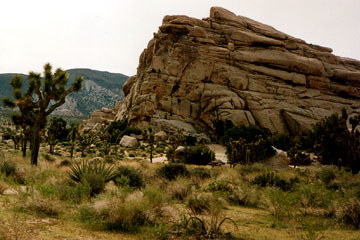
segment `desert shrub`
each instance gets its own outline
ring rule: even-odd
[[[157,147],[155,151],[158,153],[164,153],[165,151],[166,150],[162,147]]]
[[[336,215],[337,219],[343,222],[351,225],[358,229],[360,228],[360,201],[358,200],[352,199],[345,203],[342,202],[340,206],[338,207]]]
[[[110,231],[133,232],[137,232],[142,226],[151,224],[151,220],[148,214],[148,208],[143,202],[135,201],[134,202],[121,204],[114,209],[109,214],[107,218],[105,218],[104,225],[105,229]]]
[[[15,176],[17,171],[17,169],[16,165],[13,161],[9,160],[1,160],[0,163],[0,171],[1,173],[6,175],[7,177],[13,175],[11,176]]]
[[[180,179],[169,186],[168,187],[167,192],[171,199],[179,200],[181,201],[185,200],[191,191],[191,189],[189,185],[186,186],[183,181],[184,180],[180,178]]]
[[[188,176],[189,174],[189,172],[185,166],[186,165],[181,164],[169,163],[171,164],[167,164],[162,167],[158,168],[156,171],[157,175],[171,181],[172,180],[176,179],[179,176]]]
[[[214,160],[215,154],[205,145],[197,145],[195,146],[185,147],[184,153],[183,154],[182,161],[187,164],[206,165],[210,163]]]
[[[227,150],[227,154],[229,161],[229,163],[234,164],[238,163],[245,164],[251,164],[265,159],[275,154],[275,152],[267,138],[262,136],[263,135],[258,135],[254,141],[252,137],[250,141],[243,138],[239,138],[238,140],[230,140],[226,146]]]
[[[225,180],[214,180],[216,181],[212,181],[206,188],[207,191],[214,192],[221,192],[232,193],[234,190],[234,185],[231,181]]]
[[[300,182],[298,178],[291,178],[289,181],[282,179],[278,176],[272,172],[270,173],[264,173],[255,177],[252,183],[258,185],[262,187],[270,186],[273,187],[277,187],[281,189],[283,191],[288,191],[292,190],[295,184]]]
[[[240,165],[236,166],[236,170],[241,174],[239,175],[245,176],[249,174],[258,172],[262,172],[266,171],[265,167],[262,164],[256,163],[248,165]]]
[[[174,153],[174,151],[173,147],[169,146],[166,151],[166,156],[169,161],[170,161]]]
[[[197,144],[197,140],[196,137],[192,136],[188,135],[190,136],[185,136],[185,145],[188,146],[195,146]]]
[[[309,208],[321,208],[325,209],[330,207],[333,200],[337,198],[336,194],[325,188],[322,184],[318,183],[300,183],[296,192],[298,194],[299,200],[298,202],[305,211]]]
[[[41,216],[53,217],[57,217],[60,215],[61,211],[61,210],[58,205],[54,203],[55,202],[49,199],[40,199],[36,198],[34,199],[29,200],[31,201],[26,202],[24,209],[25,207],[25,209]]]
[[[198,167],[190,170],[190,175],[201,179],[211,178],[211,174],[210,170],[205,168]]]
[[[55,162],[56,160],[57,159],[49,154],[45,153],[46,154],[43,154],[44,159],[49,162]]]
[[[119,166],[116,170],[114,175],[114,181],[116,185],[123,186],[128,186],[136,189],[141,188],[145,186],[145,183],[144,178],[140,170],[125,166]]]
[[[295,211],[297,206],[296,205],[298,199],[296,194],[282,191],[281,189],[275,188],[270,188],[265,190],[265,201],[271,214],[275,217],[276,220],[282,220],[286,218],[293,217],[296,211]]]
[[[67,182],[56,185],[42,185],[38,188],[43,197],[44,196],[53,199],[57,199],[63,201],[65,201],[78,204],[85,200],[89,198],[91,189],[88,185],[80,184],[75,184]]]
[[[70,166],[71,165],[71,161],[67,159],[65,159],[61,161],[59,165],[61,167],[66,166]]]
[[[295,147],[292,147],[288,152],[288,156],[290,160],[290,164],[295,166],[300,165],[307,165],[311,164],[311,161],[310,154],[309,154],[304,151],[299,150]]]
[[[272,136],[271,135],[270,141],[272,145],[273,146],[284,151],[287,151],[294,147],[296,142],[295,141],[294,137],[291,136],[287,134],[281,133],[279,133]]]
[[[357,131],[349,131],[346,123],[348,118],[348,115],[344,109],[341,116],[334,114],[325,118],[320,122],[316,124],[310,134],[311,138],[314,139],[314,151],[317,155],[321,156],[320,160],[322,164],[330,165],[345,166],[351,167],[353,173],[357,173],[360,169],[360,154],[358,150],[360,143]],[[354,122],[353,128],[359,123]],[[350,118],[350,121],[354,121],[354,118]]]
[[[57,186],[57,191],[58,199],[64,201],[72,202],[78,204],[85,200],[89,199],[91,188],[90,190],[88,186],[82,184],[70,185],[62,184]]]
[[[124,130],[122,135],[126,135],[130,136],[131,134],[140,135],[142,134],[142,131],[140,129],[132,127],[128,127],[130,128],[127,128]]]
[[[321,170],[316,173],[316,177],[322,181],[323,183],[327,185],[328,184],[333,180],[337,177],[336,176],[334,168],[330,167],[322,167]]]
[[[189,197],[188,201],[187,201],[186,205],[194,215],[199,214],[206,212],[210,210],[209,199],[205,197],[202,195],[195,195],[197,196],[193,196]]]
[[[84,173],[82,177],[82,182],[85,186],[89,186],[91,196],[94,196],[104,191],[105,187],[105,180],[104,176],[99,174],[93,173]]]

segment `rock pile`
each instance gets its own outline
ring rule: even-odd
[[[235,124],[252,124],[267,128],[272,132],[288,132],[298,134],[310,129],[312,124],[327,116],[344,108],[350,113],[360,113],[360,61],[336,56],[332,54],[332,49],[308,43],[281,32],[272,27],[233,13],[220,7],[213,7],[210,11],[210,17],[201,20],[185,16],[165,16],[162,24],[140,57],[137,75],[128,79],[124,86],[125,99],[117,106],[116,120],[127,118],[132,126],[144,127],[166,121],[180,121],[191,125],[201,131],[214,129],[214,123],[218,120],[230,120]]]

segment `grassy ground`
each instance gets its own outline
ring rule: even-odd
[[[199,175],[193,170],[197,166],[186,166],[190,173],[170,181],[159,174],[157,169],[164,167],[163,163],[150,164],[145,159],[147,155],[147,148],[129,149],[119,149],[120,156],[113,156],[99,159],[112,167],[125,166],[136,170],[145,183],[141,188],[132,187],[129,178],[121,178],[114,182],[106,183],[104,192],[91,196],[86,184],[72,182],[68,177],[69,166],[61,166],[62,161],[70,159],[65,147],[57,148],[59,155],[51,156],[45,154],[48,149],[43,146],[38,168],[29,165],[29,158],[22,159],[20,152],[12,149],[12,145],[0,143],[0,170],[6,161],[15,163],[15,170],[7,174],[4,170],[0,176],[0,194],[10,189],[16,190],[16,195],[0,195],[0,239],[204,239],[208,238],[227,239],[360,239],[359,230],[355,228],[358,206],[360,198],[360,176],[331,167],[274,172],[258,164],[251,166],[239,166],[231,169],[227,166],[217,167],[203,167]],[[98,156],[98,151],[84,157],[88,161]],[[354,216],[354,221],[349,220],[349,216]],[[163,147],[157,151],[160,156]],[[78,152],[75,158],[80,160]],[[209,231],[213,226],[214,232]]]

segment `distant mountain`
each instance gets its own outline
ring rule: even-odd
[[[124,96],[122,89],[123,84],[127,80],[128,76],[118,73],[113,73],[88,69],[70,69],[66,70],[69,74],[69,85],[75,80],[76,76],[80,75],[84,77],[83,89],[79,92],[70,94],[66,99],[66,103],[56,110],[54,113],[58,115],[73,116],[89,116],[91,112],[97,109],[101,109],[102,107],[113,108],[115,103],[122,100]],[[12,78],[15,74],[13,72],[8,74],[0,74],[0,96],[1,100],[5,96],[12,96],[12,89],[9,83]],[[28,80],[26,75],[21,74],[24,79],[23,90],[25,90],[27,86]]]

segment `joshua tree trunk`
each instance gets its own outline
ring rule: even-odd
[[[74,141],[72,141],[71,146],[70,154],[70,158],[73,158],[74,145]]]
[[[24,138],[22,148],[22,156],[25,157],[26,157],[26,151],[27,145],[28,137],[24,136]]]
[[[31,152],[31,164],[37,166],[38,160],[38,156],[40,145],[40,137],[41,123],[44,118],[42,115],[39,115],[35,121],[35,123],[33,127],[31,139],[31,147],[32,145]]]
[[[153,144],[151,144],[150,147],[150,163],[152,163],[153,157]]]

